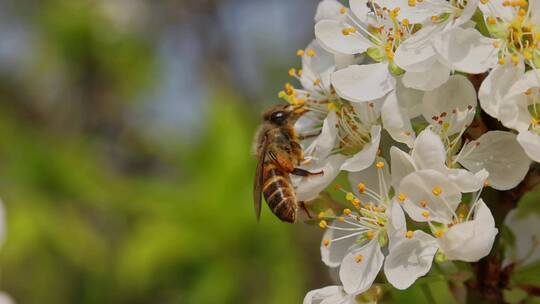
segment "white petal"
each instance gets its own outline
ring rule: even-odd
[[[342,35],[342,29],[352,27],[352,25],[346,23],[333,20],[321,20],[315,26],[315,35],[321,46],[330,52],[334,53],[351,54],[356,54],[365,52],[370,47],[373,45],[370,41],[357,32],[349,35]]]
[[[513,188],[522,181],[529,169],[530,161],[520,145],[517,141],[516,137],[513,133],[501,131],[491,131],[482,135],[478,140],[470,142],[463,147],[462,153],[466,157],[459,157],[458,162],[466,168],[473,172],[477,172],[485,168],[489,173],[488,181],[493,188],[500,190],[507,190]],[[471,149],[474,149],[471,153]]]
[[[330,86],[330,78],[333,71],[335,70],[334,55],[322,48],[317,40],[314,40],[307,46],[306,50],[311,49],[315,51],[315,56],[309,56],[306,55],[302,56],[302,68],[303,72],[300,80],[304,88],[309,91],[316,91],[320,90],[319,86],[315,85],[314,82],[317,79],[321,80],[322,87],[329,90]]]
[[[415,165],[418,170],[427,169],[431,169],[441,171],[445,168],[446,152],[440,137],[428,128],[421,132],[418,136],[414,144],[414,148],[412,152],[412,157],[414,161]]]
[[[388,165],[382,158],[381,161],[385,164],[384,168],[380,169],[376,168],[375,164],[373,164],[368,168],[361,171],[349,173],[348,178],[350,184],[353,189],[355,194],[361,201],[366,202],[373,199],[368,195],[359,193],[357,187],[358,183],[364,183],[367,189],[371,189],[380,194],[388,194],[390,185],[390,175],[388,169]],[[383,178],[380,180],[385,183],[379,183],[380,177]],[[381,177],[378,175],[382,173]]]
[[[427,91],[433,90],[439,87],[446,82],[447,82],[450,76],[450,69],[438,61],[435,61],[430,67],[428,71],[422,72],[406,72],[402,79],[403,83],[406,87],[420,90]]]
[[[378,243],[377,236],[375,238],[365,245],[361,247],[356,247],[348,254],[345,257],[340,268],[339,274],[344,288],[347,293],[360,293],[365,291],[370,288],[372,284],[383,264],[384,258]],[[357,263],[357,257],[362,255],[362,260]]]
[[[400,182],[399,192],[406,194],[406,199],[403,206],[408,215],[414,220],[420,222],[425,222],[428,220],[421,214],[427,209],[421,206],[424,202],[431,211],[429,216],[429,220],[446,224],[451,223],[453,212],[459,204],[461,200],[461,193],[457,187],[443,174],[437,171],[431,170],[421,170],[408,175]],[[438,196],[433,193],[435,188],[440,188],[441,192]]]
[[[521,61],[518,65],[511,64],[497,65],[483,81],[479,90],[478,96],[482,109],[491,116],[497,118],[499,117],[499,108],[502,104],[503,98],[510,88],[524,73],[524,65]],[[491,3],[495,3],[495,1],[490,1]]]
[[[449,169],[445,172],[450,180],[458,187],[461,192],[467,193],[474,192],[479,190],[483,187],[485,182],[489,175],[487,171],[483,169],[477,173],[473,173],[467,170],[463,169]]]
[[[402,241],[405,237],[407,229],[406,221],[404,212],[402,208],[397,201],[393,200],[389,208],[386,212],[389,222],[387,233],[389,238],[389,250],[392,251],[394,247]]]
[[[359,152],[348,159],[342,164],[341,169],[345,171],[354,172],[360,171],[365,169],[372,165],[375,159],[379,147],[381,132],[381,126],[373,126],[371,129],[371,142],[364,145],[363,149]]]
[[[330,154],[336,143],[338,132],[337,128],[335,126],[338,120],[336,113],[333,111],[328,113],[328,115],[325,119],[322,127],[321,132],[308,148],[306,150],[310,157],[321,160],[326,158]]]
[[[327,19],[334,20],[342,21],[346,20],[347,16],[346,14],[341,14],[341,10],[344,6],[336,0],[322,0],[318,5],[316,13],[314,18],[316,23],[319,21]]]
[[[330,240],[339,238],[345,236],[350,235],[352,231],[340,230],[328,228],[325,232],[323,236],[323,240],[320,247],[322,260],[327,266],[332,267],[338,267],[349,250],[355,243],[357,238],[351,237],[340,240],[339,241],[331,242],[326,246],[324,244],[324,240]],[[343,228],[351,228],[351,225],[343,222],[337,221],[333,221],[332,226]]]
[[[394,60],[397,65],[408,72],[425,72],[429,70],[432,65],[436,62],[436,53],[432,46],[432,42],[431,40],[440,29],[438,26],[430,26],[428,25],[421,29],[399,45],[398,49],[396,50]]]
[[[421,109],[422,104],[422,100],[424,93],[423,91],[410,88],[404,86],[402,78],[396,84],[396,93],[398,101],[401,107],[405,108],[408,116],[411,119],[421,115],[422,107]]]
[[[412,146],[414,139],[414,133],[409,116],[407,114],[407,109],[399,105],[396,92],[390,92],[386,97],[381,110],[381,116],[384,127],[394,140]]]
[[[490,1],[485,4],[480,3],[479,6],[480,9],[484,15],[485,19],[489,16],[498,17],[508,22],[512,21],[515,17],[514,8],[511,6],[503,6],[503,1],[498,0],[496,1]]]
[[[538,0],[528,0],[529,4],[530,20],[532,24],[536,24],[536,25],[540,24],[540,1]]]
[[[440,248],[449,260],[459,260],[469,262],[475,262],[489,254],[498,231],[495,227],[495,223],[491,211],[480,198],[475,214],[474,220],[457,224],[453,226],[445,233],[443,237],[438,239]]]
[[[386,276],[389,282],[395,287],[402,290],[409,287],[420,277],[428,273],[431,267],[434,256],[438,249],[437,243],[435,239],[421,230],[417,230],[411,239],[405,238],[391,250],[385,261],[384,270]]]
[[[465,77],[461,75],[453,75],[446,83],[437,89],[425,93],[423,100],[423,108],[422,112],[424,117],[427,121],[433,121],[431,117],[439,116],[443,113],[447,113],[448,117],[444,120],[449,124],[448,135],[452,135],[460,132],[463,128],[471,123],[474,117],[476,102],[476,92],[471,82]]]
[[[528,109],[528,97],[522,94],[508,96],[509,94],[503,99],[503,101],[498,109],[498,117],[501,122],[505,127],[517,130],[520,132],[523,132],[528,130],[532,116]]]
[[[413,172],[416,171],[416,166],[415,168],[414,162],[411,156],[407,153],[401,150],[395,146],[390,147],[391,162],[391,166],[392,174],[391,172],[392,180],[392,184],[394,189],[398,189],[401,181],[404,177]]]
[[[531,131],[524,132],[518,133],[517,140],[526,153],[529,157],[531,159],[536,162],[540,162],[540,135],[537,134]]]
[[[515,241],[513,246],[506,246],[505,260],[503,263],[503,267],[511,263],[519,262],[519,268],[540,261],[540,247],[536,244],[540,238],[540,218],[539,214],[532,212],[521,212],[517,208],[509,212],[504,221],[504,224],[512,231]]]
[[[443,9],[447,1],[441,0],[423,1],[419,1],[413,6],[408,5],[409,0],[379,0],[375,2],[377,2],[381,7],[385,7],[391,10],[398,8],[400,9],[397,18],[400,20],[408,19],[411,24],[422,23],[429,20],[433,15],[438,15],[444,12]]]
[[[481,34],[477,30],[472,28],[464,29],[458,27],[443,32],[433,38],[433,45],[439,55],[456,70],[474,74],[482,73],[495,66],[498,60],[498,49],[493,46],[496,39],[487,38]]]
[[[8,294],[4,292],[0,292],[0,304],[15,304],[15,302]]]
[[[361,102],[372,101],[382,97],[395,88],[396,84],[396,80],[388,70],[388,66],[386,62],[363,65],[353,65],[335,72],[332,75],[332,83],[335,88],[338,95],[343,98],[355,102]]]
[[[368,0],[349,0],[349,5],[352,12],[356,18],[366,25],[369,24],[376,24],[377,20],[371,12],[371,10],[369,6]]]
[[[296,196],[298,201],[308,201],[313,199],[330,184],[339,173],[341,165],[347,157],[343,155],[334,155],[323,161],[312,162],[310,165],[303,168],[312,172],[317,172],[322,170],[325,174],[314,176],[304,177],[292,176],[292,181],[295,188]]]

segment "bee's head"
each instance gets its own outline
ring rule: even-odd
[[[275,125],[283,125],[287,123],[291,123],[297,120],[301,115],[307,111],[302,107],[297,107],[287,104],[281,104],[272,107],[266,111],[263,115],[263,119],[265,122],[269,122]]]

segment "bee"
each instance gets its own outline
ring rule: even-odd
[[[299,139],[294,130],[294,124],[301,115],[307,111],[303,108],[290,105],[279,105],[269,108],[263,115],[263,121],[256,135],[255,142],[255,148],[258,161],[253,188],[254,204],[257,221],[260,217],[261,207],[261,193],[263,194],[270,209],[281,221],[295,223],[299,206],[310,216],[302,202],[297,202],[295,192],[290,178],[290,174],[301,176],[323,175],[323,171],[314,173],[297,167],[304,161],[303,151],[298,141]]]

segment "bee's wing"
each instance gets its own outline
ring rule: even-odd
[[[254,207],[257,220],[258,221],[260,217],[261,207],[262,194],[263,178],[264,164],[266,156],[267,150],[267,145],[268,143],[266,134],[263,139],[262,145],[262,149],[258,155],[258,162],[255,176],[254,180],[253,193]]]

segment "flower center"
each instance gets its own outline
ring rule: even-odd
[[[531,116],[530,127],[529,129],[539,135],[540,135],[540,88],[531,88],[523,94],[527,97],[528,111]]]
[[[338,119],[335,127],[338,129],[339,145],[334,152],[339,152],[346,155],[353,155],[362,150],[365,145],[371,141],[371,127],[365,123],[363,123],[355,109],[347,102],[336,102],[329,104],[329,108],[336,111]],[[373,116],[375,116],[373,109],[373,104],[371,104],[367,107]]]

